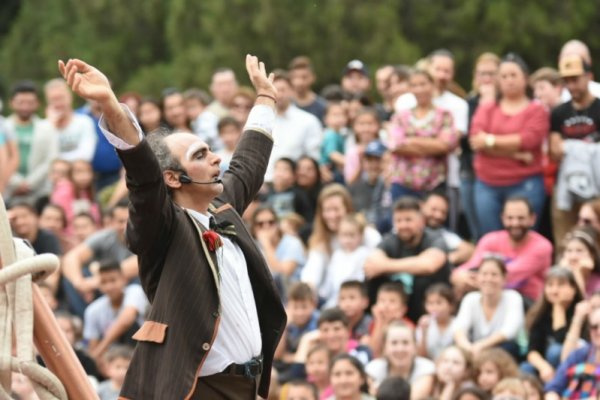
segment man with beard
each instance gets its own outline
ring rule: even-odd
[[[485,255],[495,254],[504,259],[507,269],[507,287],[516,290],[522,294],[526,303],[534,301],[542,294],[545,273],[552,263],[552,244],[540,234],[531,230],[535,223],[536,217],[531,205],[526,197],[511,197],[505,202],[502,215],[503,230],[491,232],[483,236],[478,243],[471,259],[453,271],[451,279],[453,285],[461,294],[476,288],[475,273]]]
[[[416,322],[423,313],[424,295],[427,288],[432,284],[439,282],[448,282],[449,274],[449,267],[447,261],[447,249],[440,233],[426,229],[425,222],[418,199],[407,196],[399,199],[393,207],[393,217],[394,233],[387,234],[365,263],[365,274],[368,279],[368,288],[370,301],[374,303],[379,286],[386,282],[393,281],[399,281],[403,283],[406,292],[409,296],[407,317]]]
[[[447,196],[442,193],[436,192],[431,192],[426,196],[421,208],[423,215],[424,215],[427,228],[433,231],[440,232],[449,251],[448,256],[448,261],[451,265],[456,266],[466,262],[472,255],[474,251],[474,245],[463,239],[456,233],[444,226],[448,217],[449,207],[449,201]]]

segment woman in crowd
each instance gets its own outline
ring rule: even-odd
[[[473,89],[467,100],[469,108],[469,121],[470,123],[475,112],[479,105],[494,102],[497,94],[497,75],[500,59],[496,54],[487,52],[482,54],[477,58],[473,74]],[[474,192],[475,173],[473,169],[473,152],[469,144],[468,135],[460,137],[460,146],[461,150],[460,159],[460,170],[461,184],[460,188],[461,202],[467,221],[471,237],[477,240],[480,236],[475,207]]]
[[[332,362],[330,372],[330,379],[334,395],[327,400],[374,400],[374,398],[368,394],[368,387],[367,378],[363,367],[360,361],[356,358],[347,354],[342,354],[335,357]]]
[[[485,256],[477,271],[476,281],[479,289],[478,291],[468,293],[462,300],[455,322],[456,329],[454,336],[456,344],[474,356],[484,349],[498,346],[503,348],[510,353],[517,359],[519,354],[518,346],[515,341],[524,321],[523,308],[523,300],[520,294],[514,290],[504,289],[507,271],[503,259],[494,255]]]
[[[295,171],[296,176],[295,199],[298,201],[294,205],[295,212],[302,216],[308,222],[300,230],[300,235],[306,243],[312,231],[312,223],[314,219],[319,194],[322,188],[322,184],[319,166],[317,161],[309,156],[302,156],[297,160]]]
[[[427,71],[418,70],[411,73],[409,80],[411,91],[415,97],[417,104],[413,109],[401,111],[393,117],[388,146],[393,156],[390,166],[391,180],[391,192],[393,201],[405,195],[410,195],[422,198],[427,192],[444,187],[447,173],[447,155],[456,147],[458,140],[458,132],[454,125],[452,115],[448,110],[433,106],[433,100],[435,85],[432,77]]]
[[[527,373],[538,374],[543,381],[547,382],[553,378],[555,371],[559,364],[562,347],[564,341],[573,317],[576,305],[583,297],[577,284],[574,275],[569,269],[561,267],[555,267],[550,269],[545,279],[543,296],[532,306],[527,315],[527,326],[529,334],[529,348],[526,358],[527,362],[521,364],[521,369]]]
[[[138,120],[143,131],[147,134],[152,132],[158,129],[163,126],[163,118],[162,113],[161,106],[159,102],[151,98],[144,98],[141,102],[139,108]]]
[[[281,281],[286,289],[292,283],[299,280],[300,271],[305,261],[305,255],[304,248],[301,242],[298,238],[288,235],[283,234],[279,226],[279,220],[274,210],[268,206],[260,206],[254,213],[252,220],[252,234],[256,238],[274,277]]]
[[[342,219],[347,215],[353,212],[351,197],[347,189],[339,184],[331,184],[323,188],[318,198],[315,218],[313,226],[313,232],[309,239],[309,251],[307,261],[301,275],[301,280],[310,284],[319,292],[326,276],[326,268],[334,251],[341,247],[336,237]],[[381,235],[374,228],[367,226],[364,231],[364,237],[363,244],[372,250],[381,241]]]
[[[598,240],[598,234],[592,227],[583,226],[574,229],[566,235],[564,242],[564,249],[559,264],[569,269],[573,272],[576,281],[580,291],[585,295],[590,295],[595,291],[600,289],[600,256],[596,244]]]
[[[413,328],[400,321],[397,321],[390,324],[384,337],[384,343],[383,356],[372,361],[367,365],[366,369],[367,373],[377,387],[386,378],[390,376],[399,376],[407,380],[411,385],[411,399],[420,399],[432,392],[435,370],[435,365],[431,360],[417,355],[417,348]]]
[[[549,128],[549,118],[547,110],[538,102],[531,101],[527,94],[527,66],[521,58],[514,54],[509,54],[502,61],[499,67],[499,101],[480,105],[474,115],[470,130],[470,145],[475,153],[474,168],[476,176],[475,189],[475,206],[481,235],[502,228],[500,217],[503,204],[508,197],[519,195],[528,198],[537,215],[541,215],[545,198],[542,171],[542,145],[548,134]]]
[[[163,92],[161,99],[161,108],[164,121],[169,129],[173,131],[186,132],[192,132],[185,108],[183,95],[175,89],[168,89]]]

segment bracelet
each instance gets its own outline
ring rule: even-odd
[[[258,98],[259,97],[265,97],[270,99],[274,102],[277,103],[277,101],[275,97],[267,94],[262,94],[258,93],[256,97]]]
[[[494,146],[496,141],[496,137],[492,134],[486,134],[484,140],[486,149],[487,148],[493,148]]]

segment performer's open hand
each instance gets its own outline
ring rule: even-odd
[[[107,78],[101,71],[83,61],[76,59],[70,59],[66,64],[60,59],[58,63],[59,69],[62,75],[72,90],[80,96],[88,100],[94,100],[102,104],[114,98],[114,94]]]
[[[277,97],[277,91],[273,83],[274,77],[273,73],[267,74],[265,66],[263,62],[259,61],[257,57],[248,54],[246,57],[246,68],[250,79],[257,93],[273,97],[275,100]]]

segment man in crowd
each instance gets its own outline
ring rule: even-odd
[[[30,243],[37,254],[50,253],[60,256],[62,253],[59,240],[52,232],[40,228],[38,224],[39,216],[34,207],[27,203],[22,202],[20,203],[15,203],[8,209],[8,215],[11,227],[15,236],[26,240]]]
[[[12,90],[10,105],[14,113],[5,120],[5,126],[10,145],[8,147],[10,155],[9,159],[19,161],[14,174],[11,167],[2,173],[10,174],[6,194],[12,201],[18,201],[34,202],[48,193],[49,188],[46,184],[50,163],[58,156],[58,138],[50,128],[49,124],[40,120],[36,114],[39,107],[38,91],[32,81],[23,81],[15,84]]]
[[[391,65],[384,65],[377,69],[375,74],[376,88],[378,93],[381,98],[381,103],[377,103],[375,106],[379,115],[381,121],[389,121],[394,111],[394,102],[395,98],[392,91],[390,90],[391,82],[391,78],[394,73],[394,67]]]
[[[290,81],[294,90],[294,101],[297,107],[316,116],[323,124],[327,104],[324,98],[318,95],[311,89],[316,79],[315,73],[310,59],[305,56],[298,56],[291,61],[288,66]]]
[[[322,138],[322,127],[320,122],[314,115],[302,110],[293,104],[294,93],[292,84],[288,73],[282,70],[274,71],[274,84],[278,92],[278,98],[276,106],[277,114],[273,133],[276,144],[273,149],[265,177],[266,182],[271,182],[273,179],[274,163],[281,158],[288,158],[296,162],[301,156],[306,155],[318,160],[320,156],[320,149]]]
[[[227,116],[232,105],[233,98],[238,90],[238,83],[234,71],[228,68],[223,68],[216,70],[212,76],[210,87],[210,91],[214,99],[212,103],[206,109],[211,112],[219,118]]]
[[[559,64],[562,57],[575,55],[581,57],[587,65],[592,66],[592,59],[590,51],[587,45],[583,42],[577,39],[573,39],[566,42],[561,49],[559,56]],[[588,88],[591,94],[595,97],[600,97],[600,83],[591,79],[589,79]],[[564,88],[562,94],[563,101],[568,101],[571,96],[567,88]]]
[[[138,343],[120,394],[127,399],[205,398],[255,398],[256,394],[267,397],[273,355],[286,323],[286,315],[265,261],[240,216],[255,197],[261,187],[273,142],[271,134],[274,125],[277,94],[272,75],[267,77],[265,65],[249,54],[246,58],[247,70],[257,93],[257,99],[228,170],[220,180],[219,159],[200,138],[189,133],[155,134],[145,137],[131,112],[120,105],[105,76],[97,69],[79,60],[59,61],[59,68],[71,87],[82,97],[100,102],[104,113],[100,123],[105,135],[115,146],[127,172],[129,193],[131,204],[127,236],[130,247],[140,258],[140,281],[152,305],[148,318],[134,337]]]
[[[528,200],[523,197],[512,197],[505,202],[502,215],[503,230],[491,232],[483,236],[478,243],[474,253],[468,261],[453,271],[451,280],[459,294],[476,288],[475,271],[479,266],[484,256],[491,253],[503,257],[507,270],[507,286],[518,291],[524,296],[524,300],[530,303],[536,300],[542,295],[544,277],[552,261],[552,244],[540,234],[530,229],[535,225],[536,216]]]
[[[559,71],[570,94],[571,99],[554,109],[551,115],[550,154],[554,160],[561,163],[556,188],[552,211],[553,232],[555,243],[561,243],[566,233],[577,223],[577,216],[581,203],[573,196],[569,195],[569,187],[568,172],[581,165],[582,160],[591,169],[589,157],[593,156],[594,146],[589,146],[590,143],[596,143],[600,141],[600,100],[593,95],[590,90],[590,83],[592,79],[591,67],[580,55],[566,55],[559,62]]]
[[[418,199],[410,197],[401,197],[393,207],[393,224],[396,232],[387,234],[377,248],[365,263],[365,274],[368,278],[369,296],[373,303],[379,286],[388,281],[401,281],[409,297],[408,306],[408,317],[415,322],[423,314],[424,294],[426,290],[431,284],[439,282],[448,282],[449,268],[447,261],[447,249],[441,234],[425,229],[425,220]]]
[[[362,61],[354,59],[349,62],[344,69],[341,84],[343,90],[351,95],[368,94],[371,84],[366,66]]]

